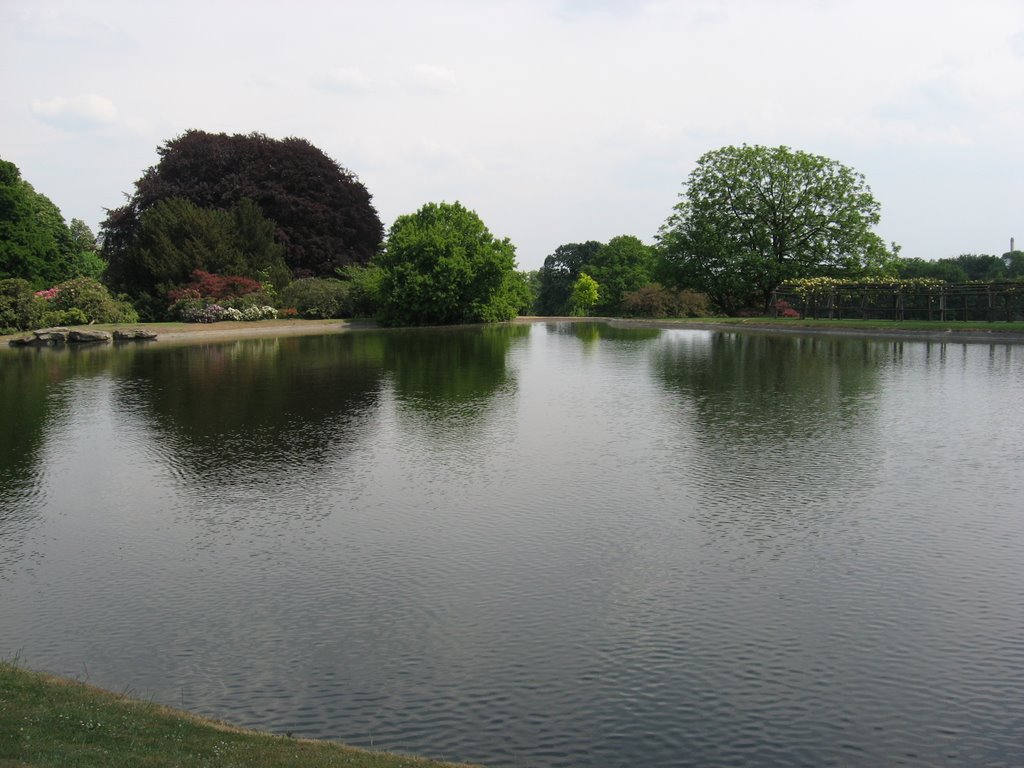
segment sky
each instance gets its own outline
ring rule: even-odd
[[[652,243],[701,154],[729,145],[782,145],[831,158],[862,173],[881,206],[880,236],[901,246],[903,256],[936,259],[967,253],[1004,253],[1012,236],[1024,248],[1024,0],[660,0],[287,0],[71,0],[0,0],[0,158],[16,163],[25,179],[59,206],[67,219],[80,218],[96,230],[107,210],[121,205],[144,170],[158,162],[157,147],[188,130],[304,137],[353,173],[367,186],[385,227],[428,202],[457,201],[477,212],[494,235],[512,240],[521,269],[535,269],[561,244],[630,234]]]

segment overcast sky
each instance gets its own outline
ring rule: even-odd
[[[630,234],[652,243],[701,153],[730,144],[785,145],[832,158],[863,173],[882,207],[881,236],[903,245],[903,255],[934,259],[966,252],[1002,254],[1014,235],[1024,245],[1024,0],[669,0],[645,2],[621,0],[337,0],[178,0],[0,1],[0,154],[69,218],[82,218],[94,228],[156,159],[156,147],[188,129],[305,137],[351,171],[368,187],[384,225],[428,201],[458,201],[477,211],[494,234],[516,244],[520,268],[534,269],[560,244]]]

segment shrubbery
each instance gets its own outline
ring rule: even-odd
[[[710,302],[705,294],[687,290],[674,290],[655,283],[650,283],[634,291],[624,294],[622,302],[622,315],[628,317],[649,317],[654,318],[677,317],[702,317],[710,315]]]
[[[27,280],[17,279],[0,280],[0,331],[7,333],[59,325],[83,325],[91,323],[133,323],[138,321],[138,315],[130,304],[122,297],[113,297],[105,287],[95,279],[83,277],[67,281],[44,291],[34,292]]]
[[[380,306],[381,285],[383,277],[383,270],[378,266],[372,264],[367,266],[355,265],[350,265],[338,271],[347,283],[348,291],[345,306],[345,316],[367,318],[375,316]]]
[[[168,291],[167,297],[173,303],[185,298],[200,297],[221,300],[245,296],[262,291],[263,287],[259,281],[254,279],[236,275],[221,275],[213,274],[200,270],[194,270],[191,274],[190,282],[180,287]]]
[[[190,282],[167,292],[167,297],[172,302],[167,312],[172,318],[186,322],[210,323],[223,320],[250,321],[277,318],[277,311],[270,305],[273,300],[272,290],[255,279],[234,275],[218,275],[195,269],[192,274]]]
[[[37,299],[30,283],[26,280],[18,278],[0,279],[0,334],[8,334],[37,327],[36,321],[42,308],[41,301]]]
[[[210,303],[201,299],[186,299],[175,304],[177,318],[185,322],[209,323],[221,321],[254,321],[277,318],[277,309],[267,305],[251,305],[242,309],[232,306],[226,306],[216,303]]]
[[[295,309],[300,317],[312,319],[328,319],[339,318],[351,315],[351,305],[349,301],[350,285],[339,280],[328,278],[303,278],[293,282],[279,293],[279,306]]]
[[[81,277],[59,284],[56,288],[56,293],[49,301],[49,307],[43,318],[43,325],[99,323],[131,323],[138,322],[138,315],[129,302],[123,297],[113,297],[105,286],[93,278]]]

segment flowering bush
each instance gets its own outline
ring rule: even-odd
[[[172,308],[176,317],[185,322],[211,323],[221,321],[256,321],[266,319],[275,319],[277,315],[277,310],[267,305],[259,306],[251,306],[241,309],[194,299],[185,299],[176,303]]]
[[[206,304],[200,301],[184,301],[175,305],[179,319],[187,322],[210,323],[224,319],[225,308],[217,304]]]
[[[55,286],[49,289],[35,292],[35,297],[46,301],[51,301],[57,297],[60,291],[60,286]]]
[[[219,300],[243,296],[261,291],[263,287],[259,281],[246,277],[234,275],[218,275],[199,270],[193,270],[189,284],[168,291],[167,296],[172,303],[194,296]]]
[[[124,295],[112,296],[105,286],[93,278],[79,277],[62,283],[55,287],[43,292],[48,297],[41,297],[47,306],[42,321],[44,325],[99,323],[131,323],[138,322],[138,314]]]
[[[800,318],[800,313],[795,309],[786,300],[779,300],[774,304],[775,312],[777,317],[796,318]]]
[[[264,319],[276,319],[277,315],[277,311],[272,307],[264,305],[265,306],[251,306],[241,311],[242,319],[248,321],[256,321]]]

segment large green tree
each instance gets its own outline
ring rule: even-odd
[[[75,251],[71,234],[58,208],[49,198],[35,191],[31,184],[21,178],[19,169],[11,162],[0,160],[0,278],[18,278],[26,280],[38,289],[50,286],[62,280],[76,276],[73,266]]]
[[[538,292],[536,310],[538,314],[547,316],[566,315],[572,311],[570,305],[573,287],[582,272],[587,269],[602,246],[600,242],[591,240],[581,243],[571,243],[560,245],[553,253],[546,257],[543,266],[538,273]]]
[[[389,231],[386,246],[377,261],[382,270],[380,286],[380,320],[389,325],[435,325],[509,320],[515,316],[520,296],[516,283],[520,281],[515,271],[515,250],[509,239],[498,240],[489,231],[477,214],[457,203],[428,203],[414,213],[398,217]]]
[[[357,177],[303,138],[273,139],[261,134],[230,135],[191,130],[159,147],[160,162],[144,172],[126,206],[110,211],[101,229],[105,253],[114,268],[133,256],[132,247],[140,233],[144,214],[170,198],[183,198],[203,209],[232,210],[242,199],[251,199],[266,218],[275,223],[277,240],[285,247],[284,260],[295,276],[334,276],[336,270],[351,264],[365,264],[378,252],[384,230],[367,190]]]
[[[655,264],[655,254],[654,249],[633,236],[623,235],[613,238],[599,248],[591,260],[586,271],[600,286],[600,298],[593,309],[595,313],[603,315],[620,315],[622,300],[625,294],[636,290],[652,281]]]
[[[667,274],[678,285],[706,292],[721,309],[730,313],[749,305],[767,308],[774,287],[788,280],[825,275],[852,277],[891,271],[894,257],[873,229],[880,219],[880,208],[861,174],[829,158],[787,148],[742,145],[725,147],[703,154],[687,180],[682,198],[661,230],[658,239]]]

